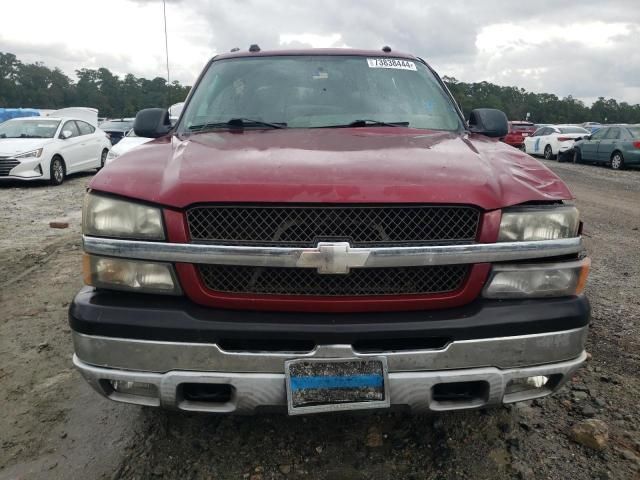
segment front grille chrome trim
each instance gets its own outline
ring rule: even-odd
[[[372,268],[426,266],[503,262],[557,257],[580,253],[583,249],[582,237],[551,240],[439,246],[351,248],[347,242],[324,242],[313,248],[236,246],[142,241],[93,237],[84,235],[83,240],[85,253],[114,257],[153,261],[222,265],[242,265],[246,266],[314,268],[320,273],[335,274],[347,274],[350,268]]]

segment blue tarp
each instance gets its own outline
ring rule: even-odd
[[[40,116],[39,110],[28,108],[0,108],[0,123],[13,118],[27,117]]]

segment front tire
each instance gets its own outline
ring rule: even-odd
[[[619,152],[614,152],[612,156],[610,161],[610,165],[613,170],[620,170],[624,169],[624,159],[621,153]]]
[[[104,168],[108,154],[108,150],[104,148],[101,154],[100,165],[97,169],[97,171],[99,171]]]
[[[556,157],[553,154],[552,149],[550,145],[547,145],[544,150],[544,158],[548,160],[552,160]]]
[[[64,162],[62,158],[58,156],[54,156],[51,161],[50,166],[50,176],[49,183],[54,186],[60,185],[64,182],[66,174],[66,170]]]

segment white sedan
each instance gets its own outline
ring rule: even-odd
[[[588,131],[582,127],[570,125],[553,125],[540,128],[533,133],[530,137],[526,137],[524,141],[525,152],[531,155],[543,155],[545,159],[554,159],[560,154],[570,149],[573,145],[576,139],[589,135]]]
[[[153,140],[152,138],[140,137],[136,136],[133,129],[128,132],[126,136],[115,145],[110,150],[106,160],[106,164],[108,164],[125,153],[133,149],[138,146]]]
[[[107,157],[106,164],[108,164],[125,153],[133,149],[138,146],[153,140],[152,138],[142,137],[138,137],[132,128],[124,137],[111,148]],[[169,109],[170,121],[172,125],[175,125],[181,113],[184,106],[184,102],[173,104]]]
[[[67,174],[104,167],[111,144],[105,133],[96,128],[97,118],[97,111],[92,109],[79,109],[66,109],[51,113],[50,116],[13,119],[0,124],[0,180],[47,180],[53,185],[62,184]],[[74,113],[74,116],[66,116]]]

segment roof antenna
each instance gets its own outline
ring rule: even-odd
[[[168,99],[168,103],[171,103],[170,96],[170,72],[169,65],[168,42],[167,26],[166,9],[166,2],[167,1],[163,0],[163,10],[164,22],[165,44],[166,61],[167,79],[167,86],[168,88],[167,93]]]
[[[260,52],[261,50],[258,44],[252,44],[249,48],[249,52]]]
[[[392,51],[390,46],[386,45],[388,46],[383,46],[382,51],[386,53],[388,53]]]

